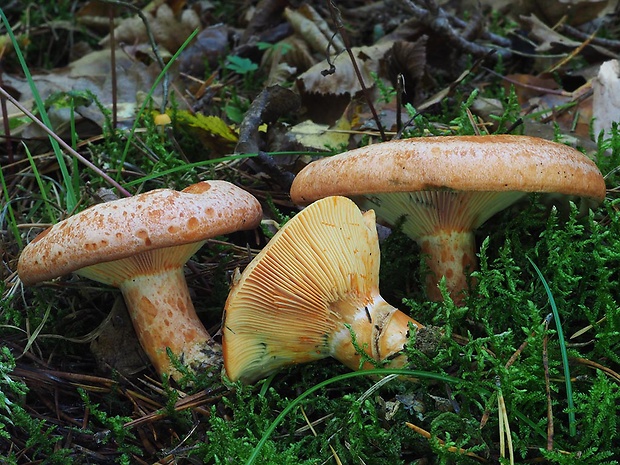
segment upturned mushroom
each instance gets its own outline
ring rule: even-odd
[[[48,280],[73,272],[81,276],[120,288],[125,300],[140,343],[159,374],[180,375],[172,366],[167,348],[192,370],[221,365],[221,348],[209,335],[195,312],[183,271],[184,264],[210,238],[240,230],[253,229],[260,223],[262,212],[260,204],[251,194],[226,181],[205,181],[190,186],[182,191],[158,189],[131,197],[95,205],[48,228],[25,247],[18,261],[18,274],[24,284],[29,285]]]
[[[363,214],[351,200],[344,197],[329,197],[316,202],[301,211],[285,224],[246,268],[233,285],[225,306],[223,329],[223,352],[225,373],[231,380],[249,383],[266,376],[285,366],[313,361],[332,356],[353,370],[360,369],[361,357],[351,340],[354,333],[359,348],[364,348],[369,356],[376,361],[391,360],[391,366],[403,366],[407,359],[400,353],[408,339],[410,327],[418,330],[422,325],[385,301],[379,293],[379,277],[380,255],[374,212],[370,210]]]
[[[291,186],[291,199],[298,204],[306,204],[327,196],[342,195],[351,197],[363,208],[373,208],[380,220],[393,225],[403,218],[402,231],[419,244],[429,272],[426,278],[426,293],[432,300],[442,301],[438,283],[444,276],[448,292],[455,303],[461,304],[467,287],[467,273],[476,270],[477,264],[474,231],[492,216],[529,193],[556,193],[585,198],[600,203],[606,195],[605,182],[595,163],[578,151],[565,145],[529,136],[495,135],[490,136],[460,136],[426,137],[384,142],[356,149],[312,162],[299,172]]]

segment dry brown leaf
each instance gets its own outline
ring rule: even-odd
[[[427,58],[426,51],[428,36],[423,35],[413,42],[401,40],[395,41],[393,46],[387,55],[386,68],[387,76],[392,83],[397,83],[398,76],[402,76],[404,83],[403,102],[408,103],[417,104],[422,91],[421,86],[422,80],[426,73]]]
[[[334,33],[331,28],[322,16],[309,4],[307,3],[301,5],[297,11],[316,24],[316,25],[323,35],[331,41],[332,50],[331,51],[335,53],[339,53],[345,49],[345,45],[341,39],[340,35]]]
[[[347,145],[349,140],[351,126],[349,122],[346,118],[340,118],[333,127],[323,124],[318,124],[308,120],[302,122],[292,127],[290,131],[297,141],[306,147],[322,150],[340,148]]]
[[[265,51],[261,60],[261,68],[267,71],[268,76],[267,81],[267,86],[278,84],[289,80],[294,74],[302,72],[306,70],[313,65],[315,61],[306,42],[296,35],[292,35],[278,42]]]
[[[537,76],[529,74],[513,74],[505,76],[504,85],[507,91],[512,87],[513,87],[520,105],[525,106],[531,98],[545,93],[554,92],[560,90],[557,80],[548,75],[542,76]]]
[[[348,54],[344,53],[333,58],[334,73],[325,75],[323,72],[330,69],[330,64],[325,60],[315,65],[299,76],[297,81],[302,93],[311,93],[341,95],[346,94],[353,96],[361,90],[361,86],[357,78],[350,58]],[[379,74],[381,63],[387,52],[393,47],[393,42],[383,42],[377,45],[357,47],[352,47],[352,52],[356,60],[365,84],[369,88],[373,86],[373,73]]]
[[[213,70],[217,68],[230,49],[230,29],[227,25],[219,24],[204,29],[197,35],[191,45],[184,50],[179,57],[178,62],[181,72],[187,75],[195,77],[199,79],[203,79],[208,69]]]
[[[579,46],[580,42],[571,39],[557,32],[548,26],[536,16],[533,13],[528,16],[521,16],[521,21],[530,29],[529,36],[539,44],[536,47],[536,51],[541,52],[551,52],[558,51],[558,46],[563,50],[575,48]]]
[[[159,47],[163,48],[169,52],[174,52],[178,49],[194,30],[201,27],[200,19],[194,9],[185,9],[176,15],[171,6],[165,3],[150,11],[143,11],[155,41]],[[135,44],[148,43],[147,30],[141,18],[137,15],[122,20],[115,29],[115,40],[119,43]],[[100,45],[109,47],[110,37],[109,35],[100,40]]]
[[[592,81],[593,93],[593,106],[592,111],[594,119],[593,123],[594,135],[597,137],[601,131],[605,131],[608,135],[613,122],[620,122],[620,62],[617,60],[611,60],[601,64],[597,78]]]
[[[321,28],[327,26],[322,24],[320,25],[314,20],[309,18],[301,12],[287,7],[284,12],[284,16],[291,25],[297,35],[301,37],[307,42],[311,49],[320,54],[325,55],[328,53],[339,52],[344,49],[341,43],[336,42],[335,37],[333,41],[334,34],[329,31],[324,32]],[[309,14],[310,10],[309,7],[304,10]]]
[[[529,0],[529,2],[522,2],[533,4],[544,18],[548,24],[552,26],[561,21],[576,26],[596,19],[606,7],[610,0],[546,0],[542,1],[536,0]]]
[[[105,49],[91,53],[61,69],[57,69],[54,73],[34,74],[33,78],[40,95],[44,100],[53,94],[58,92],[91,91],[103,106],[111,110],[113,94],[112,87],[110,49]],[[138,92],[145,91],[150,88],[159,71],[155,66],[148,66],[119,52],[116,56],[116,67],[118,75],[122,75],[122,79],[118,79],[116,86],[116,93],[118,117],[121,121],[134,117]],[[104,124],[104,116],[95,104],[88,106],[79,106],[76,110],[76,115],[72,116],[67,108],[49,108],[50,117],[59,133],[70,128],[69,122],[74,116],[78,124],[86,119],[100,126]],[[27,81],[23,78],[5,74],[3,78],[5,85],[14,89],[19,95],[18,99],[25,107],[30,108],[34,105],[32,95]],[[37,125],[29,124],[21,129],[24,137],[40,137],[46,141],[45,135]]]

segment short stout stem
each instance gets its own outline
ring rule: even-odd
[[[136,332],[141,344],[158,373],[168,373],[177,378],[178,373],[172,366],[166,350],[167,347],[178,357],[181,362],[194,370],[211,366],[221,365],[221,348],[213,340],[196,314],[182,269],[175,268],[141,276],[125,281],[120,287],[126,302]]]

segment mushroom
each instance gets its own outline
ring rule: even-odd
[[[375,361],[391,360],[392,366],[403,366],[407,359],[400,354],[408,339],[410,327],[418,330],[422,325],[385,301],[379,293],[379,277],[380,255],[374,212],[370,210],[363,214],[352,200],[343,197],[329,197],[316,202],[301,211],[285,224],[246,268],[233,285],[225,305],[222,342],[225,372],[229,379],[249,383],[266,376],[285,366],[313,361],[332,356],[353,370],[359,369],[362,359],[351,341],[353,332],[359,347],[364,349]],[[372,363],[364,362],[363,368],[371,367]]]
[[[125,300],[139,341],[159,374],[169,374],[178,379],[179,374],[172,366],[166,347],[192,370],[221,365],[221,347],[213,340],[200,321],[193,306],[183,271],[184,264],[210,238],[240,230],[253,229],[260,223],[262,212],[259,202],[249,193],[230,183],[223,181],[204,181],[190,186],[182,191],[159,189],[134,196],[95,205],[48,228],[25,247],[18,261],[18,274],[24,284],[29,285],[48,280],[73,272],[81,276],[120,288]]]
[[[428,137],[389,141],[360,148],[312,162],[299,172],[291,186],[291,199],[298,204],[306,204],[326,196],[341,195],[352,197],[363,208],[374,208],[379,219],[393,225],[404,217],[402,231],[419,244],[429,272],[426,278],[426,293],[433,301],[441,301],[442,297],[438,284],[444,276],[448,292],[456,304],[461,304],[467,285],[467,273],[475,270],[477,266],[474,231],[493,215],[531,192],[556,193],[581,197],[601,202],[606,194],[605,182],[594,162],[578,151],[565,145],[529,136],[490,135],[486,136],[458,136]]]

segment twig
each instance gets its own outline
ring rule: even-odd
[[[447,13],[432,0],[425,0],[426,9],[419,6],[412,0],[404,0],[403,5],[422,23],[438,34],[445,38],[457,48],[478,57],[487,55],[493,48],[477,44],[466,39],[461,36],[452,28],[451,23],[455,23],[460,26],[467,23],[455,21],[453,17]],[[511,54],[510,50],[503,49],[497,52],[504,58],[508,58]],[[503,43],[501,47],[506,47]]]
[[[569,34],[578,40],[582,41],[586,41],[590,38],[592,34],[586,33],[576,28],[565,23],[563,23],[559,26],[561,31]],[[595,37],[590,40],[591,45],[596,45],[615,50],[620,50],[620,41],[616,40],[597,37]]]
[[[480,38],[491,41],[493,43],[506,48],[510,47],[511,43],[510,39],[503,37],[483,29],[480,33]],[[453,24],[461,28],[467,28],[468,24],[461,19],[450,15],[448,19]]]
[[[563,96],[571,96],[573,93],[560,89],[556,89],[543,87],[525,83],[509,77],[496,72],[494,70],[485,67],[484,69],[491,74],[493,74],[508,83],[517,87],[545,93],[546,94],[556,95]]]
[[[486,459],[462,448],[458,448],[454,446],[448,446],[447,450],[454,453],[458,453],[478,460],[481,462],[487,462]],[[409,422],[405,422],[405,425],[414,431],[422,436],[427,439],[431,439],[432,435],[427,431],[420,427],[414,424]],[[445,445],[445,441],[439,438],[435,438],[441,445]]]
[[[1,114],[3,118],[3,126],[5,137],[5,141],[8,159],[8,165],[10,166],[13,164],[14,158],[12,143],[10,123],[9,118],[8,111],[6,103],[6,100],[3,96],[0,100],[0,108]],[[0,56],[0,86],[4,86],[2,77],[3,73],[2,60]]]
[[[116,60],[116,49],[115,26],[114,22],[115,14],[115,8],[112,4],[108,5],[109,23],[110,49],[110,58],[111,66],[110,70],[112,99],[112,130],[116,129],[118,120],[117,109],[117,83]]]
[[[166,65],[159,52],[159,50],[148,21],[143,11],[138,7],[130,3],[118,0],[99,0],[110,5],[117,5],[122,6],[136,13],[140,18],[144,24],[148,40],[156,60],[161,69],[164,70]],[[167,105],[169,90],[169,83],[170,79],[168,73],[165,73],[162,82],[162,96],[161,113],[164,113]]]
[[[336,6],[333,0],[329,0],[327,3],[333,20],[336,26],[337,30],[341,37],[351,61],[357,78],[362,90],[362,92],[372,114],[383,141],[388,140],[375,108],[372,102],[368,89],[365,84],[356,60],[351,48],[347,33],[344,28],[339,9]]]
[[[106,181],[118,190],[120,194],[126,197],[132,196],[133,195],[107,174],[75,150],[42,122],[32,113],[17,100],[10,95],[4,88],[0,86],[0,94],[12,103],[22,112],[58,143],[63,148],[71,155],[77,158],[81,162],[94,171]]]

